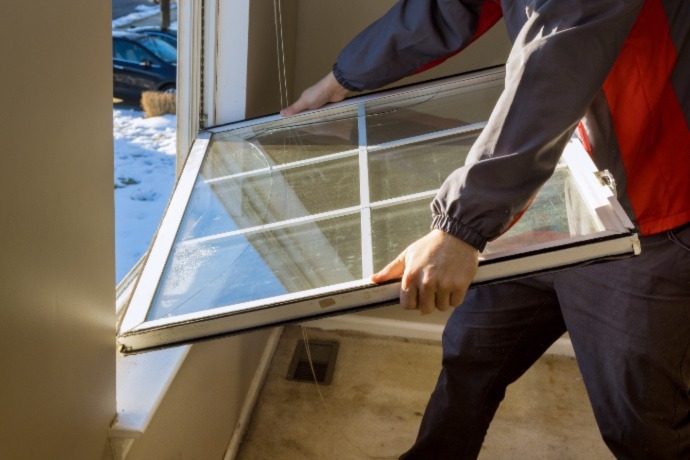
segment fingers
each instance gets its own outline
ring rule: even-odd
[[[464,299],[464,298],[466,294],[466,290],[464,291],[453,291],[450,296],[449,302],[450,306],[454,307],[460,305]]]
[[[296,102],[280,111],[280,115],[284,117],[290,116],[299,113],[307,108],[305,101],[301,98],[296,101]]]
[[[431,314],[436,307],[436,288],[433,284],[432,280],[426,279],[427,280],[422,280],[421,285],[418,285],[417,294],[417,308],[421,314]]]
[[[344,99],[348,93],[347,89],[340,85],[335,78],[332,71],[321,80],[304,91],[296,102],[280,111],[280,115],[285,117],[297,114],[305,110],[317,109],[329,102],[338,102]]]
[[[390,263],[383,269],[379,272],[371,276],[371,281],[378,284],[387,281],[400,278],[403,276],[405,267],[404,252],[403,252],[394,260]]]
[[[417,309],[418,303],[417,301],[418,293],[416,286],[414,284],[410,285],[403,280],[401,285],[400,296],[400,303],[403,308],[407,310],[413,310]]]
[[[453,287],[446,287],[437,280],[434,275],[426,274],[419,281],[414,279],[414,274],[407,272],[403,276],[403,281],[401,287],[401,305],[406,309],[418,309],[421,314],[431,314],[436,308],[440,311],[447,311],[450,307],[459,305],[464,295],[459,282],[457,288]],[[461,298],[457,303],[452,303],[450,299],[456,299]]]
[[[371,277],[372,282],[380,283],[401,277],[400,303],[406,309],[418,309],[423,314],[431,313],[435,309],[444,311],[461,303],[476,273],[478,264],[478,251],[463,241],[442,232],[435,230],[411,245],[392,262],[378,273]]]
[[[452,292],[446,289],[438,289],[435,295],[435,305],[437,309],[441,311],[446,311],[451,307],[458,305],[451,303]]]

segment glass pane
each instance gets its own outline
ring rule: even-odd
[[[328,161],[297,167],[217,179],[205,180],[205,175],[200,175],[195,185],[182,226],[183,239],[195,238],[293,219],[359,205],[360,200],[358,155],[353,155],[342,159]],[[204,171],[214,168],[205,166]]]
[[[367,103],[367,144],[373,145],[431,133],[488,120],[489,116],[503,89],[503,81],[492,82],[472,85],[465,87],[390,101],[384,100]]]
[[[361,231],[359,213],[274,229],[223,237],[192,240],[177,243],[164,271],[162,280],[147,319],[150,320],[224,306],[361,279]]]
[[[375,272],[383,268],[403,251],[408,245],[429,232],[431,221],[431,214],[429,205],[430,199],[420,199],[410,202],[406,202],[375,209],[371,211],[372,231],[373,259]]]
[[[507,232],[498,239],[488,244],[482,255],[526,247],[566,239],[575,235],[586,235],[603,230],[603,226],[597,217],[587,210],[567,168],[561,167],[542,188],[531,205],[519,221]],[[419,199],[414,201],[385,206],[372,210],[372,231],[374,270],[380,270],[411,243],[428,232],[431,221],[431,216],[428,199]]]
[[[212,170],[203,172],[209,178],[266,168],[320,157],[346,151],[356,150],[359,145],[358,124],[355,112],[349,112],[342,116],[347,118],[323,122],[307,122],[291,127],[284,127],[284,121],[267,123],[252,127],[215,135],[209,152],[207,166],[213,165]]]
[[[270,158],[273,164],[281,164],[293,162],[358,148],[359,144],[357,124],[357,119],[353,117],[349,119],[322,123],[309,124],[293,128],[282,129],[266,133],[251,139],[252,143],[262,149]]]
[[[591,234],[603,230],[603,225],[596,215],[588,211],[568,169],[563,167],[558,169],[542,188],[531,205],[519,221],[498,239],[489,243],[483,253],[484,255],[497,252],[517,249],[529,246],[567,239],[571,236]]]
[[[373,202],[416,193],[438,189],[452,171],[464,165],[469,150],[479,134],[478,130],[476,133],[449,136],[441,139],[429,140],[383,150],[369,152],[369,172],[370,200]]]

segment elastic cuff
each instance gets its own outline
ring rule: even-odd
[[[487,239],[482,236],[478,231],[471,227],[456,220],[445,214],[441,214],[433,217],[433,220],[431,226],[432,229],[438,229],[450,234],[464,241],[479,250],[480,252],[483,251],[487,243]]]
[[[360,89],[356,88],[346,81],[343,75],[342,76],[342,71],[338,67],[336,62],[332,69],[334,76],[339,84],[345,88],[350,91],[357,92],[361,91]]]

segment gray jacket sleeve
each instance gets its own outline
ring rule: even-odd
[[[565,145],[591,102],[599,91],[639,13],[643,0],[544,0],[503,2],[503,11],[509,31],[515,38],[506,68],[506,86],[484,130],[471,150],[466,166],[452,172],[442,186],[432,204],[433,228],[441,229],[462,239],[480,250],[491,240],[501,235],[527,207],[539,189],[553,172]]]
[[[401,0],[381,18],[359,34],[341,52],[333,69],[334,75],[340,84],[351,91],[379,88],[406,76],[422,68],[431,62],[457,52],[473,40],[484,0]]]
[[[565,145],[601,87],[637,17],[645,0],[502,0],[501,5],[509,34],[515,43],[506,66],[506,85],[486,127],[471,150],[467,165],[449,174],[432,204],[432,227],[447,231],[483,251],[487,242],[500,236],[524,211],[545,181],[551,176]],[[382,18],[358,35],[340,54],[333,72],[341,84],[351,90],[376,88],[392,82],[466,46],[474,38],[484,1],[444,0],[401,0]]]

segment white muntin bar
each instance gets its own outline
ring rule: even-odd
[[[468,134],[477,131],[481,131],[486,126],[486,122],[480,122],[456,127],[448,129],[410,137],[372,146],[369,147],[369,151],[376,151],[404,146],[416,143],[419,143],[460,134]]]
[[[362,206],[354,206],[282,221],[236,230],[178,242],[180,246],[202,243],[232,237],[237,235],[250,234],[268,230],[277,229],[325,219],[338,217],[361,212],[365,209],[372,208],[379,208],[400,203],[415,201],[420,199],[434,197],[438,190],[431,190],[409,195],[389,199],[368,204],[366,208]]]
[[[431,190],[403,196],[392,198],[371,203],[369,208],[375,209],[397,204],[432,198],[438,193],[438,189],[433,189],[435,190]]]
[[[254,233],[282,228],[321,220],[325,219],[338,217],[350,214],[355,214],[361,210],[361,206],[354,206],[312,215],[310,215],[292,219],[236,230],[203,237],[180,241],[178,245],[183,246],[208,242],[240,235],[250,234]]]
[[[278,165],[274,165],[206,180],[205,183],[210,184],[222,181],[248,177],[316,164],[335,160],[357,155],[361,153],[362,148],[361,143],[359,148],[321,156]],[[367,151],[371,152],[394,148],[452,136],[460,134],[468,134],[483,129],[486,123],[482,122],[416,136],[371,146],[364,144]],[[252,147],[260,150],[258,146],[247,140]],[[358,127],[367,123],[363,122],[358,122]],[[365,115],[360,120],[366,120]],[[261,155],[266,155],[262,151]]]
[[[307,166],[340,159],[355,156],[359,154],[359,148],[331,154],[325,155],[319,157],[266,167],[211,179],[205,181],[206,184],[211,184],[228,180],[250,177],[263,174],[283,171],[284,170]],[[250,144],[254,147],[258,149],[254,144]],[[262,152],[264,156],[266,155]]]
[[[359,149],[359,163],[360,201],[362,209],[361,212],[361,239],[362,261],[362,273],[364,278],[367,278],[374,273],[373,262],[373,251],[371,221],[369,178],[368,165],[366,107],[362,103],[358,109],[358,127]]]

